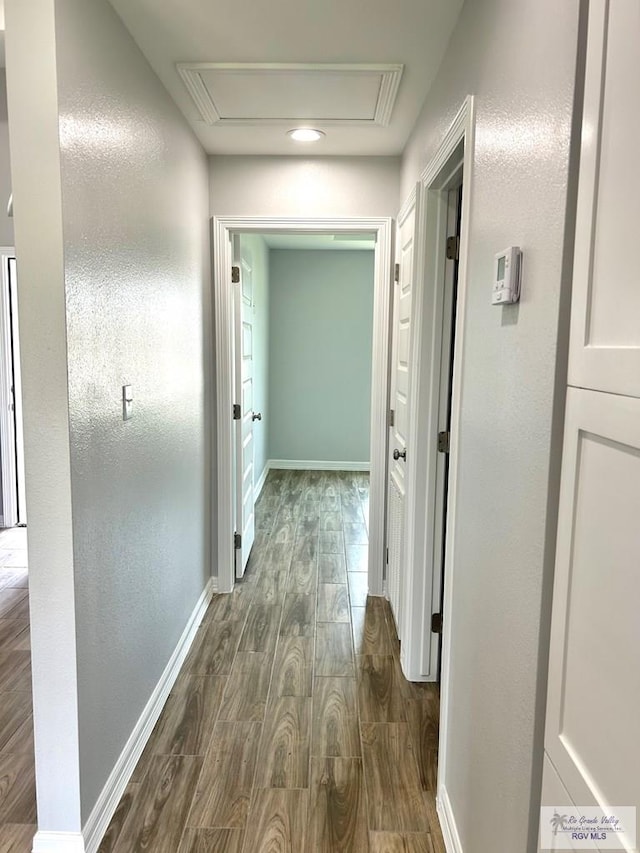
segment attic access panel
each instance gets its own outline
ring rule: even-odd
[[[403,65],[360,64],[178,63],[177,68],[203,119],[208,125],[269,124],[291,124],[310,122],[333,126],[348,125],[388,126],[397,94],[403,70]]]

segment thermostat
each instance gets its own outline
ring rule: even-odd
[[[510,247],[495,255],[492,297],[492,305],[516,303],[520,297],[522,254],[519,247]]]

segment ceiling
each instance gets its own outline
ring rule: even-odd
[[[303,250],[342,250],[373,251],[375,247],[375,235],[362,233],[332,235],[328,234],[277,234],[267,234],[261,235],[270,249]]]
[[[194,130],[206,150],[211,154],[397,155],[402,152],[439,65],[464,0],[232,0],[110,0],[141,49]],[[285,132],[298,124],[317,127],[327,134],[318,144],[295,144]]]

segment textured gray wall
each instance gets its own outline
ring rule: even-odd
[[[176,645],[210,574],[209,507],[209,421],[211,356],[208,349],[209,305],[207,161],[199,145],[107,0],[57,0],[56,15],[68,349],[73,528],[77,630],[82,820],[86,819]],[[121,389],[125,383],[133,385],[134,419],[122,422]]]
[[[477,114],[466,311],[453,591],[450,716],[445,782],[465,853],[485,853],[490,850],[518,853],[535,849],[545,683],[537,678],[539,665],[546,674],[545,651],[549,601],[547,586],[552,567],[552,548],[546,528],[554,529],[554,468],[560,447],[552,425],[557,366],[564,364],[565,333],[563,259],[579,9],[579,0],[558,3],[551,0],[477,0],[465,4],[441,67],[404,156],[401,194],[405,197],[436,150],[467,93],[476,95]],[[511,308],[490,305],[493,254],[512,244],[524,250],[524,277],[521,303]]]
[[[391,157],[325,157],[211,156],[210,161],[210,207],[212,215],[331,217],[349,216],[372,217],[395,216],[398,210],[399,196],[400,159]]]

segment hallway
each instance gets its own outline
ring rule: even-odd
[[[270,473],[256,507],[256,540],[246,573],[231,596],[215,595],[176,683],[102,843],[100,853],[152,850],[156,853],[228,853],[344,851],[382,853],[443,853],[444,848],[434,805],[438,735],[438,694],[436,686],[406,683],[400,671],[398,641],[389,607],[383,599],[367,598],[367,547],[368,475],[359,473],[274,471]]]

